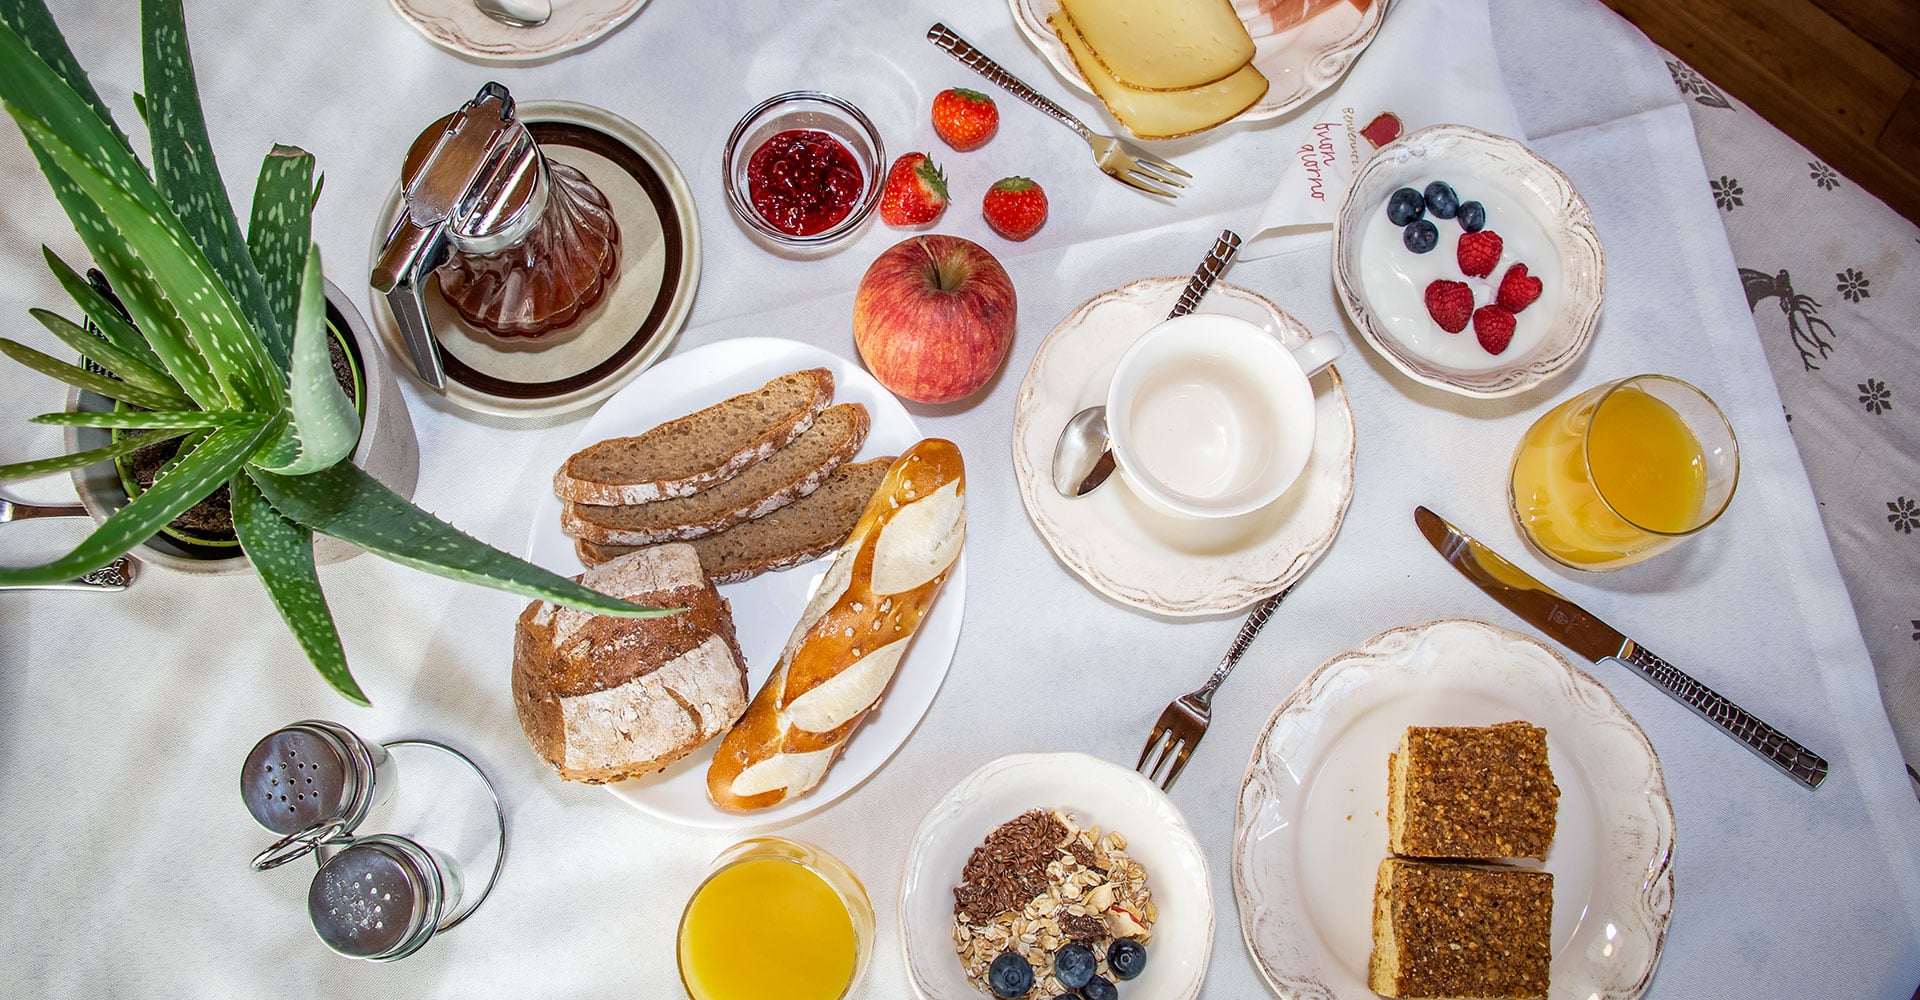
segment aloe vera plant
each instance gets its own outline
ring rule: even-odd
[[[58,339],[111,376],[63,361],[12,340],[0,339],[0,354],[70,385],[130,405],[110,413],[48,413],[35,422],[129,431],[108,446],[0,467],[0,482],[67,471],[119,457],[152,443],[181,438],[178,456],[165,472],[67,554],[39,566],[0,568],[0,583],[54,583],[101,567],[145,540],[223,484],[229,486],[235,532],[279,612],[323,678],[350,701],[368,703],[353,677],[315,571],[312,532],[323,532],[397,562],[443,576],[611,615],[638,617],[667,613],[609,597],[484,544],[414,506],[348,460],[361,432],[355,406],[333,377],[326,342],[321,259],[311,236],[311,214],[320,189],[310,153],[277,145],[262,164],[247,229],[241,229],[212,155],[191,61],[180,0],[142,0],[144,95],[134,99],[149,131],[153,165],[149,172],[92,88],[42,0],[0,0],[0,97],[90,254],[125,306],[126,316],[49,250],[47,263],[93,329],[40,309],[32,314]]]

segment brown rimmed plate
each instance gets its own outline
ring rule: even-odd
[[[509,417],[534,417],[565,413],[600,402],[627,384],[668,350],[691,310],[700,275],[701,254],[698,221],[691,190],[674,160],[650,135],[619,116],[591,106],[555,101],[526,101],[517,108],[548,156],[584,171],[609,199],[621,230],[621,259],[615,282],[602,301],[573,326],[537,340],[501,339],[467,325],[439,296],[437,282],[427,286],[428,312],[444,358],[446,385],[439,395],[466,409]],[[384,298],[374,293],[371,313],[381,339],[403,369],[412,372],[403,340]],[[374,236],[376,250],[401,207],[397,183],[384,205]]]

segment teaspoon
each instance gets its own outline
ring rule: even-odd
[[[1064,427],[1056,444],[1052,467],[1053,484],[1058,492],[1070,498],[1084,496],[1103,484],[1116,468],[1103,405],[1094,405],[1075,414]],[[1235,256],[1242,243],[1241,238],[1230,230],[1223,230],[1189,281],[1168,317],[1172,319],[1191,313],[1214,282]]]
[[[512,26],[530,28],[542,25],[550,18],[552,11],[551,0],[474,0],[475,6],[482,12],[493,19]]]

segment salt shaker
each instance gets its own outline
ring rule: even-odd
[[[446,855],[403,836],[379,834],[355,838],[352,845],[325,862],[309,887],[308,914],[317,933],[328,948],[345,957],[377,962],[396,961],[420,949],[439,931],[451,928],[464,889],[459,871]]]
[[[255,820],[267,829],[284,837],[254,860],[255,868],[273,868],[352,832],[374,806],[387,800],[398,779],[398,764],[384,746],[366,741],[344,726],[322,720],[308,720],[289,725],[264,737],[254,746],[243,765],[240,784],[243,801]]]

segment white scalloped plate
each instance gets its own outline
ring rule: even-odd
[[[647,0],[554,0],[552,14],[545,23],[531,28],[508,25],[481,12],[471,0],[389,0],[396,13],[435,44],[448,50],[481,59],[502,62],[523,62],[551,58],[593,42],[625,22],[646,5]]]
[[[1123,996],[1164,1000],[1192,1000],[1200,991],[1209,961],[1214,927],[1214,909],[1205,855],[1177,807],[1153,782],[1119,765],[1081,752],[1013,754],[987,763],[957,784],[922,820],[904,869],[897,920],[911,984],[920,1000],[981,1000],[964,973],[953,944],[953,891],[973,850],[998,826],[1033,808],[1061,810],[1082,826],[1120,832],[1127,840],[1126,852],[1143,866],[1159,917],[1153,926],[1147,967],[1138,978],[1119,984]]]
[[[1301,24],[1278,33],[1262,30],[1257,0],[1236,0],[1235,6],[1256,44],[1255,67],[1270,81],[1266,96],[1231,121],[1255,121],[1275,118],[1297,108],[1339,80],[1376,36],[1389,0],[1374,0],[1364,12],[1349,3],[1340,3]],[[1094,95],[1075,65],[1068,50],[1047,24],[1047,16],[1059,8],[1058,0],[1007,0],[1015,25],[1062,79],[1088,96]]]
[[[1099,294],[1075,309],[1045,337],[1022,383],[1012,426],[1016,478],[1029,519],[1062,562],[1098,591],[1132,606],[1172,617],[1231,612],[1280,590],[1304,574],[1332,543],[1352,499],[1356,434],[1346,392],[1336,367],[1313,377],[1317,434],[1306,470],[1280,500],[1245,516],[1205,520],[1177,517],[1147,506],[1127,485],[1121,472],[1088,496],[1070,499],[1057,493],[1049,475],[1057,435],[1074,413],[1105,400],[1107,387],[1119,358],[1137,338],[1166,318],[1188,278],[1154,276]],[[1196,312],[1232,315],[1252,322],[1290,345],[1304,342],[1311,331],[1259,294],[1223,281],[1214,285]]]
[[[1373,1000],[1367,981],[1375,872],[1386,853],[1386,759],[1408,725],[1482,725],[1521,718],[1546,729],[1550,762],[1561,791],[1556,837],[1543,866],[1554,875],[1551,1000],[1630,1000],[1645,991],[1658,961],[1672,908],[1674,820],[1659,761],[1645,734],[1604,687],[1534,639],[1479,621],[1452,619],[1389,630],[1326,662],[1279,706],[1256,745],[1240,794],[1233,855],[1233,882],[1245,940],[1256,965],[1272,989],[1285,1000]]]
[[[1381,148],[1361,167],[1340,210],[1333,240],[1333,276],[1336,296],[1365,341],[1408,377],[1424,384],[1471,397],[1498,398],[1528,390],[1569,369],[1587,348],[1598,322],[1604,294],[1604,252],[1588,206],[1565,174],[1517,141],[1460,125],[1438,125],[1419,130]],[[1535,307],[1555,309],[1542,334],[1523,352],[1488,365],[1465,368],[1422,353],[1380,321],[1364,293],[1360,257],[1363,231],[1395,189],[1437,174],[1454,178],[1489,178],[1528,213],[1557,251],[1557,261],[1528,261],[1531,273],[1554,287]],[[1444,235],[1439,253],[1452,253],[1453,242]],[[1471,199],[1464,181],[1453,181],[1464,199]],[[1446,222],[1442,234],[1457,232],[1454,223]],[[1473,337],[1471,328],[1455,336]],[[1521,321],[1537,322],[1529,312]]]

